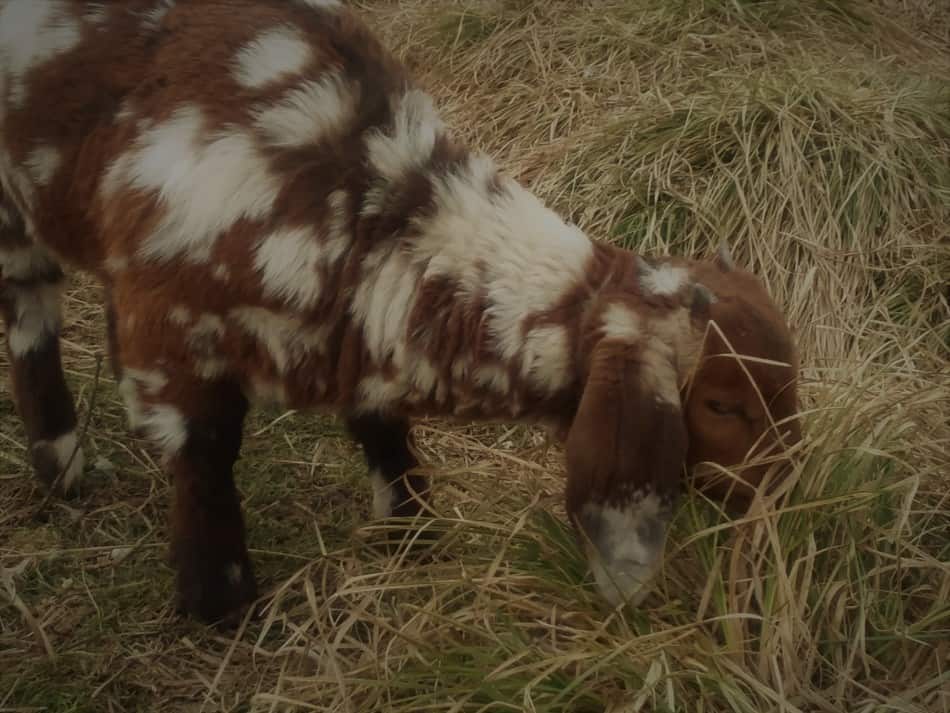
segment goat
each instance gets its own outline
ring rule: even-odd
[[[659,562],[684,472],[712,464],[740,469],[744,498],[756,490],[766,473],[763,453],[788,466],[787,448],[797,443],[796,352],[789,329],[760,279],[734,265],[726,250],[710,261],[647,257],[595,240],[565,221],[485,156],[463,146],[443,123],[432,100],[357,16],[335,0],[131,0],[115,4],[80,0],[0,0],[0,286],[13,393],[38,479],[62,492],[75,491],[84,468],[73,401],[63,375],[59,351],[60,295],[64,265],[94,276],[104,287],[109,354],[132,429],[159,448],[175,489],[169,528],[180,610],[211,623],[246,609],[257,593],[233,471],[250,402],[272,398],[293,409],[321,409],[339,415],[363,450],[372,481],[375,517],[416,516],[431,495],[409,438],[411,419],[423,415],[546,425],[562,438],[566,456],[566,506],[603,594],[611,603],[640,602]]]

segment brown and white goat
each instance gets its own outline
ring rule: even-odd
[[[566,437],[568,513],[584,533],[597,583],[610,601],[637,600],[661,557],[668,522],[684,469],[706,462],[733,467],[796,442],[796,355],[788,329],[760,281],[727,260],[646,259],[591,239],[550,211],[529,192],[453,139],[428,97],[352,13],[335,0],[128,0],[118,3],[71,0],[0,0],[0,283],[13,390],[38,478],[72,490],[83,472],[74,407],[62,373],[59,350],[61,265],[94,274],[106,288],[110,352],[132,425],[160,446],[175,488],[171,535],[180,601],[185,610],[210,621],[242,609],[256,594],[233,473],[249,399],[275,397],[290,408],[323,408],[342,415],[369,463],[376,517],[416,515],[429,490],[409,446],[410,418],[421,414],[546,424]],[[764,476],[762,464],[741,471],[751,490]]]

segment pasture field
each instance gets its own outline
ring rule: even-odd
[[[365,0],[359,7],[434,94],[455,127],[592,236],[652,252],[708,254],[725,238],[739,261],[757,270],[789,314],[803,350],[804,461],[786,488],[733,519],[694,493],[679,507],[659,581],[641,608],[613,610],[600,599],[563,516],[561,454],[533,429],[420,423],[416,434],[434,484],[438,518],[426,526],[443,535],[428,556],[376,549],[387,527],[369,520],[369,488],[360,455],[333,418],[258,410],[249,424],[237,476],[265,610],[230,636],[174,616],[165,519],[170,488],[150,449],[126,435],[122,405],[105,362],[103,321],[96,286],[74,276],[66,302],[65,360],[85,431],[89,472],[80,498],[47,502],[27,471],[23,436],[4,380],[0,411],[0,711],[223,711],[444,712],[949,713],[950,700],[950,5],[938,0],[470,0],[459,2]]]

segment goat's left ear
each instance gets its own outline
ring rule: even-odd
[[[580,404],[566,441],[568,479],[566,494],[568,513],[584,540],[598,586],[609,602],[631,601],[636,605],[645,594],[642,587],[654,574],[660,562],[673,505],[679,487],[687,450],[687,435],[680,407],[678,381],[671,350],[663,345],[639,346],[604,340],[594,350]]]

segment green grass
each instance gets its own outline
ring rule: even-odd
[[[416,429],[420,448],[434,478],[437,542],[429,551],[386,553],[376,546],[395,526],[368,521],[369,493],[360,456],[333,418],[267,411],[253,414],[237,474],[265,608],[262,616],[228,637],[173,615],[171,570],[166,563],[168,482],[148,449],[128,436],[114,383],[104,373],[86,441],[91,476],[79,499],[51,502],[43,519],[35,517],[41,496],[25,468],[22,433],[7,397],[0,407],[0,711],[206,710],[211,711],[583,711],[948,713],[950,685],[950,292],[950,12],[929,1],[678,0],[390,2],[363,1],[359,6],[428,86],[463,137],[497,156],[511,172],[594,237],[648,251],[707,254],[726,238],[738,259],[758,271],[788,313],[801,345],[806,435],[801,466],[783,488],[734,518],[693,492],[676,512],[662,572],[642,608],[612,610],[598,595],[562,509],[563,464],[532,429],[423,423]],[[86,282],[78,280],[69,297],[64,348],[70,379],[83,415],[90,404],[103,323]]]

